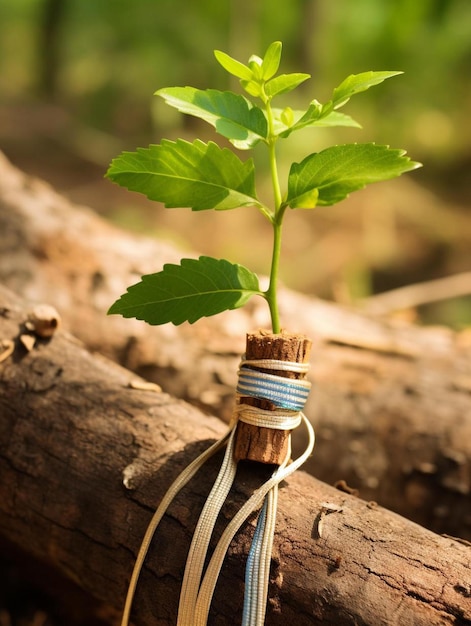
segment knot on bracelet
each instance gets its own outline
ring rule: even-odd
[[[238,372],[239,376],[236,392],[239,397],[247,396],[270,401],[277,408],[273,411],[238,403],[234,411],[239,420],[256,426],[284,430],[291,430],[299,426],[302,418],[301,413],[307,400],[311,386],[310,382],[306,380],[292,379],[251,368],[254,367],[299,373],[306,373],[309,367],[309,363],[302,363],[264,359],[247,361],[243,359]]]

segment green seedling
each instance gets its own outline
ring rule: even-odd
[[[252,157],[244,162],[230,149],[197,139],[193,142],[164,140],[159,144],[123,153],[112,162],[106,176],[127,189],[139,192],[169,208],[186,207],[194,210],[227,210],[248,206],[255,207],[271,224],[273,231],[273,250],[267,291],[261,291],[257,274],[240,265],[206,256],[195,259],[183,259],[179,265],[166,264],[160,272],[144,276],[112,305],[109,312],[139,319],[154,325],[170,322],[177,325],[185,321],[193,323],[202,317],[241,307],[254,295],[262,296],[269,305],[273,333],[281,332],[277,293],[283,220],[289,211],[334,205],[368,184],[393,178],[422,165],[407,158],[404,150],[372,143],[336,145],[308,155],[301,162],[292,164],[283,190],[278,175],[277,150],[279,142],[295,132],[307,132],[311,127],[360,126],[351,116],[339,111],[352,97],[402,72],[394,71],[372,71],[351,75],[333,90],[331,98],[325,105],[313,99],[302,112],[289,107],[277,108],[273,104],[281,95],[289,93],[311,77],[306,73],[278,74],[283,44],[274,41],[268,48],[263,58],[253,55],[245,65],[222,51],[215,51],[215,58],[225,70],[237,78],[249,97],[228,91],[202,90],[191,87],[164,88],[156,92],[165,102],[183,113],[203,119],[210,124],[238,150],[251,150],[258,144],[265,145],[274,196],[270,205],[260,200],[256,190],[256,169]]]

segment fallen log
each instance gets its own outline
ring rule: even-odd
[[[150,516],[172,480],[198,454],[225,431],[224,423],[161,391],[140,389],[134,374],[100,356],[91,354],[75,338],[60,330],[50,338],[37,338],[33,347],[20,339],[27,331],[28,309],[14,294],[0,288],[0,334],[3,354],[10,341],[15,349],[0,362],[0,532],[6,539],[52,565],[95,597],[120,607],[137,549]],[[281,490],[266,625],[361,624],[374,626],[393,624],[421,626],[471,624],[471,550],[469,544],[435,534],[387,510],[330,487],[301,471],[289,478]],[[220,458],[210,462],[207,469],[175,501],[159,529],[143,573],[134,608],[134,624],[150,626],[174,624],[186,550],[201,506],[218,469]],[[230,624],[240,622],[244,564],[254,525],[245,526],[231,544],[213,603],[209,624]],[[270,470],[264,465],[241,463],[237,482],[216,530],[216,534]]]
[[[330,484],[343,479],[366,499],[371,499],[435,531],[471,539],[471,343],[466,333],[457,334],[442,328],[424,328],[368,317],[357,312],[285,290],[281,296],[282,319],[289,320],[289,331],[303,333],[314,340],[311,377],[314,389],[306,411],[317,430],[316,454],[306,469]],[[243,350],[245,333],[269,324],[263,301],[252,300],[247,307],[190,325],[151,327],[139,321],[106,316],[107,307],[142,274],[158,271],[165,262],[177,262],[181,253],[169,244],[124,232],[110,225],[87,208],[73,206],[45,184],[22,173],[2,158],[0,164],[0,278],[8,287],[36,302],[46,301],[58,307],[66,329],[78,336],[89,348],[102,353],[162,387],[165,391],[229,420],[238,361]]]

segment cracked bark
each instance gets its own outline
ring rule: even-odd
[[[3,536],[79,584],[90,594],[115,606],[121,606],[136,551],[152,512],[175,476],[213,440],[226,430],[220,420],[166,394],[129,388],[136,375],[102,357],[90,354],[79,341],[61,330],[51,340],[39,340],[29,353],[17,341],[27,314],[25,306],[12,292],[0,289],[0,337],[15,340],[15,352],[0,365],[0,529]],[[471,624],[471,551],[469,545],[435,534],[395,514],[330,487],[300,471],[282,485],[272,568],[267,625],[360,624],[375,626],[388,624],[415,625]],[[205,470],[175,501],[158,531],[138,588],[134,614],[135,625],[158,626],[174,624],[180,583],[192,530],[220,463],[221,457],[211,460]],[[209,625],[232,624],[240,621],[244,565],[253,527],[253,519],[232,541],[214,599]],[[247,496],[272,470],[266,466],[241,463],[236,484],[218,522],[216,536]],[[319,527],[320,511],[324,511],[323,524]]]
[[[314,387],[306,411],[317,429],[316,451],[306,469],[330,484],[343,478],[366,499],[371,499],[435,531],[471,539],[471,345],[469,334],[403,325],[372,318],[284,290],[281,296],[282,317],[290,323],[289,331],[306,335],[314,340],[311,377]],[[246,308],[204,320],[193,326],[155,327],[105,314],[110,304],[142,274],[157,271],[164,262],[177,262],[181,253],[165,243],[126,233],[108,224],[87,208],[73,206],[43,183],[21,173],[0,156],[0,279],[10,288],[32,300],[56,305],[64,320],[64,327],[80,338],[91,350],[97,350],[160,385],[164,390],[227,420],[230,414],[238,361],[244,349],[245,333],[270,325],[264,303],[253,300]]]

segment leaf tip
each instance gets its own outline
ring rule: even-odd
[[[423,167],[423,163],[416,161],[410,160],[411,170],[419,169],[419,168]]]
[[[110,180],[111,182],[115,182],[115,177],[114,179],[115,174],[114,170],[115,168],[115,164],[117,160],[117,158],[116,158],[111,161],[111,162],[107,170],[104,175],[104,178]]]
[[[120,298],[114,302],[109,308],[106,313],[106,315],[111,315],[120,313],[119,308],[119,306]]]

